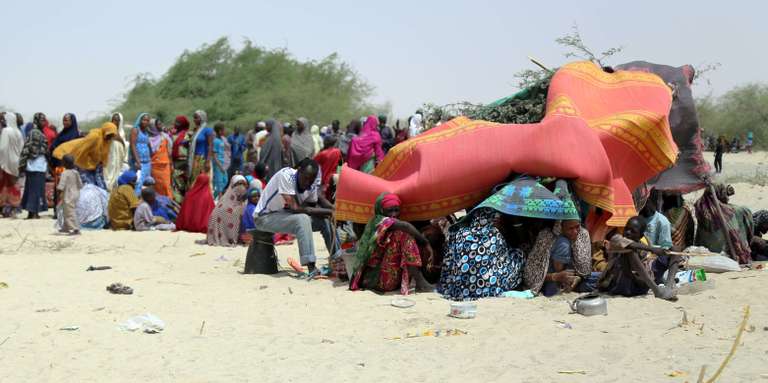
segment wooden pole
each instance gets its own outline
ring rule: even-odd
[[[738,255],[736,254],[734,245],[730,238],[726,225],[726,221],[722,209],[721,202],[718,198],[714,187],[712,183],[708,181],[708,190],[711,192],[714,199],[718,217],[721,223],[721,230],[723,234],[727,244],[729,252],[730,257],[738,262],[739,262]]]
[[[529,60],[544,70],[551,73],[552,71],[536,59],[531,56],[528,56]]]

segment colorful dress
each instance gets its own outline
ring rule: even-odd
[[[137,129],[136,144],[136,151],[138,152],[139,160],[141,167],[142,168],[133,170],[141,170],[140,178],[136,181],[135,191],[138,196],[140,194],[145,178],[152,175],[152,156],[149,139],[149,135],[141,130],[140,128],[133,128]],[[132,167],[135,167],[135,163],[132,163]]]
[[[158,195],[169,197],[173,197],[171,179],[172,167],[170,155],[170,137],[162,133],[150,139],[152,151],[151,162],[151,173],[152,177],[155,181],[154,189]]]
[[[409,286],[410,276],[408,270],[408,266],[421,267],[422,263],[418,246],[412,236],[400,230],[388,230],[397,220],[390,218],[384,218],[376,227],[375,237],[376,245],[367,262],[354,273],[350,286],[350,290],[371,289],[383,292],[393,291],[399,289],[401,294],[405,295],[409,294]]]
[[[181,203],[190,183],[189,178],[188,158],[190,141],[193,137],[193,133],[188,130],[181,130],[176,136],[174,140],[172,156],[173,162],[172,186],[174,200],[178,203]]]
[[[222,194],[223,194],[227,185],[227,168],[225,164],[225,141],[219,137],[215,137],[213,144],[214,155],[217,161],[212,161],[213,173],[214,198],[218,198]],[[219,164],[223,165],[220,168]]]
[[[226,246],[231,247],[239,244],[240,227],[246,202],[243,198],[248,189],[243,185],[238,185],[235,187],[230,187],[222,196],[210,216],[208,223],[207,238],[206,238],[208,245],[215,246]]]
[[[447,251],[444,259],[438,292],[447,299],[459,301],[498,296],[507,291],[513,290],[519,286],[523,280],[524,258],[523,253],[520,249],[510,248],[499,230],[494,224],[497,213],[487,207],[475,210],[461,222],[451,227],[448,240]]]

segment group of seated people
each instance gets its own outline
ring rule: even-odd
[[[608,294],[632,297],[652,293],[660,299],[676,300],[676,275],[684,260],[676,253],[692,245],[706,246],[713,252],[724,251],[742,263],[748,262],[767,247],[761,237],[768,229],[768,212],[758,212],[753,216],[747,209],[727,204],[728,186],[714,185],[717,202],[711,201],[714,195],[708,190],[695,204],[695,210],[684,203],[680,195],[651,191],[638,206],[639,215],[631,218],[624,228],[608,228],[600,238],[590,238],[584,214],[566,219],[535,218],[525,214],[517,215],[480,204],[452,225],[445,219],[422,222],[406,222],[399,219],[402,202],[397,195],[384,193],[376,200],[374,217],[365,225],[340,223],[337,232],[340,247],[326,243],[331,256],[331,268],[336,276],[349,280],[350,290],[368,289],[380,292],[398,291],[404,295],[417,290],[437,291],[450,300],[467,300],[497,296],[509,291],[529,290],[534,294],[549,296],[568,291],[585,292],[600,291]],[[265,188],[266,197],[254,208],[256,229],[270,232],[283,231],[295,234],[298,239],[302,263],[294,265],[297,270],[306,265],[310,271],[317,269],[311,231],[324,231],[323,220],[332,214],[331,205],[317,190],[319,176],[316,164],[308,162],[295,169],[283,169]],[[727,222],[725,231],[705,211],[718,202]],[[747,253],[747,259],[727,248],[725,233]],[[565,182],[538,178],[536,182],[556,192]],[[699,232],[694,232],[694,217],[699,220]],[[581,203],[566,193],[566,198],[574,200],[573,207]]]

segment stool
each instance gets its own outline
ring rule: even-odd
[[[253,238],[248,249],[245,263],[244,274],[276,274],[278,271],[278,262],[273,240],[273,233],[264,232],[262,231],[254,230],[250,232]]]

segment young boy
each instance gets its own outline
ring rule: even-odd
[[[75,168],[75,163],[73,155],[65,155],[63,158],[64,171],[57,186],[58,199],[61,203],[64,217],[62,227],[60,233],[67,233],[71,235],[80,235],[80,226],[76,211],[76,207],[80,194],[80,190],[83,186],[79,173]]]
[[[654,295],[658,298],[669,300],[676,300],[675,279],[681,257],[669,255],[668,250],[660,247],[646,245],[640,242],[644,236],[647,224],[644,218],[637,216],[630,219],[627,224],[623,236],[619,234],[614,235],[606,246],[608,254],[612,256],[598,284],[599,290],[614,295],[630,296],[646,295],[649,289],[653,291]],[[653,268],[662,273],[666,270],[668,274],[664,288],[654,282]],[[664,271],[658,266],[663,263],[667,266]],[[648,253],[654,254],[657,258],[650,257]],[[611,254],[611,250],[619,252]]]
[[[174,224],[169,222],[162,217],[156,216],[153,215],[151,205],[154,204],[156,198],[154,188],[149,187],[142,190],[141,194],[142,198],[142,201],[137,208],[134,215],[134,229],[137,231],[148,231],[152,230],[171,231],[175,230],[176,228]]]

